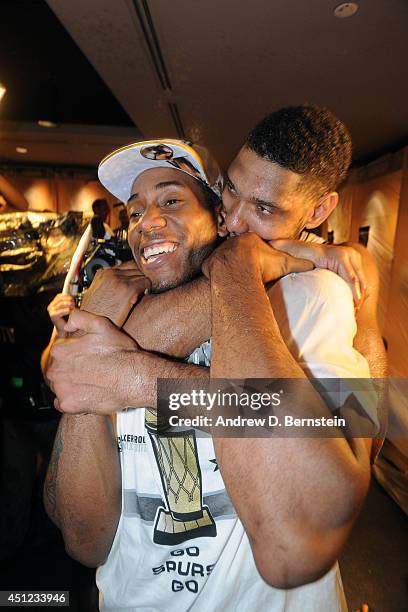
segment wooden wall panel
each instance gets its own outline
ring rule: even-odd
[[[111,206],[117,201],[97,180],[88,180],[82,177],[78,178],[70,178],[56,175],[48,178],[13,175],[11,181],[25,196],[29,202],[30,210],[41,211],[48,211],[62,213],[70,210],[81,211],[91,211],[92,202],[98,198],[105,198],[109,203],[111,212],[108,221],[112,228],[119,226],[118,215],[118,209]]]
[[[373,179],[353,184],[352,209],[350,236],[352,241],[358,242],[360,226],[370,226],[367,248],[376,261],[379,270],[380,281],[379,320],[381,331],[384,335],[387,320],[391,273],[398,216],[402,169]]]
[[[385,332],[389,347],[388,353],[391,376],[397,376],[408,377],[408,147],[405,151],[403,172],[400,192],[399,211],[394,246],[394,256],[391,274],[389,299]]]
[[[55,189],[56,187],[54,181],[47,178],[34,178],[22,176],[12,177],[13,186],[14,185],[19,188],[26,198],[29,203],[30,210],[39,211],[46,211],[57,212],[56,207]]]
[[[338,243],[349,240],[357,242],[359,238],[359,227],[370,225],[369,239],[367,247],[376,260],[380,275],[379,323],[382,333],[388,344],[388,353],[391,375],[408,377],[408,148],[393,154],[386,155],[367,166],[353,171],[348,181],[340,191],[340,200],[338,208],[328,219],[328,229],[334,232],[334,242]]]
[[[69,210],[80,211],[91,211],[91,207],[94,200],[100,198],[104,198],[109,202],[111,213],[108,222],[114,228],[117,224],[117,209],[113,209],[112,205],[118,200],[105,190],[99,182],[95,180],[91,181],[87,181],[78,179],[57,179],[56,182],[58,205],[58,212],[65,212]]]

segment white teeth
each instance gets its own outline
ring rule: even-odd
[[[177,247],[177,244],[160,244],[145,248],[143,251],[143,255],[146,260],[151,259],[149,260],[153,262],[152,257],[162,253],[170,253],[175,251]]]

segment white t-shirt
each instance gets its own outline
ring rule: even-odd
[[[196,436],[194,430],[177,438],[158,437],[145,429],[145,409],[132,409],[116,415],[122,470],[122,511],[115,538],[107,561],[97,571],[97,582],[100,592],[100,607],[101,611],[130,612],[184,612],[191,610],[198,612],[228,612],[245,610],[283,612],[334,612],[347,610],[337,564],[321,580],[290,590],[278,590],[266,584],[257,571],[246,532],[229,498],[216,462],[212,438],[208,436]],[[312,377],[369,377],[367,361],[351,347],[356,330],[351,292],[346,283],[333,273],[325,270],[314,270],[308,273],[287,275],[276,284],[272,292],[272,306],[283,337],[294,357]],[[209,366],[211,347],[208,341],[192,354],[190,362]]]

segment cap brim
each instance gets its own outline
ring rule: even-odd
[[[167,140],[148,141],[133,143],[119,149],[106,156],[101,162],[98,169],[99,180],[106,189],[121,201],[126,203],[130,196],[133,183],[140,174],[146,170],[161,168],[176,169],[208,184],[208,181],[199,156],[189,145],[176,140],[166,139]],[[148,159],[140,153],[142,149],[156,146],[170,147],[173,153],[171,159]],[[195,168],[188,171],[176,165],[178,158],[183,158]]]

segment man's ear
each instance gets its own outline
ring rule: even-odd
[[[217,227],[218,225],[218,236],[221,237],[225,237],[228,235],[228,231],[226,227],[225,220],[226,215],[221,202],[218,209]]]
[[[339,197],[337,192],[331,192],[320,197],[316,203],[309,219],[305,225],[305,229],[312,229],[317,227],[323,223],[328,217],[334,209],[338,203]]]

